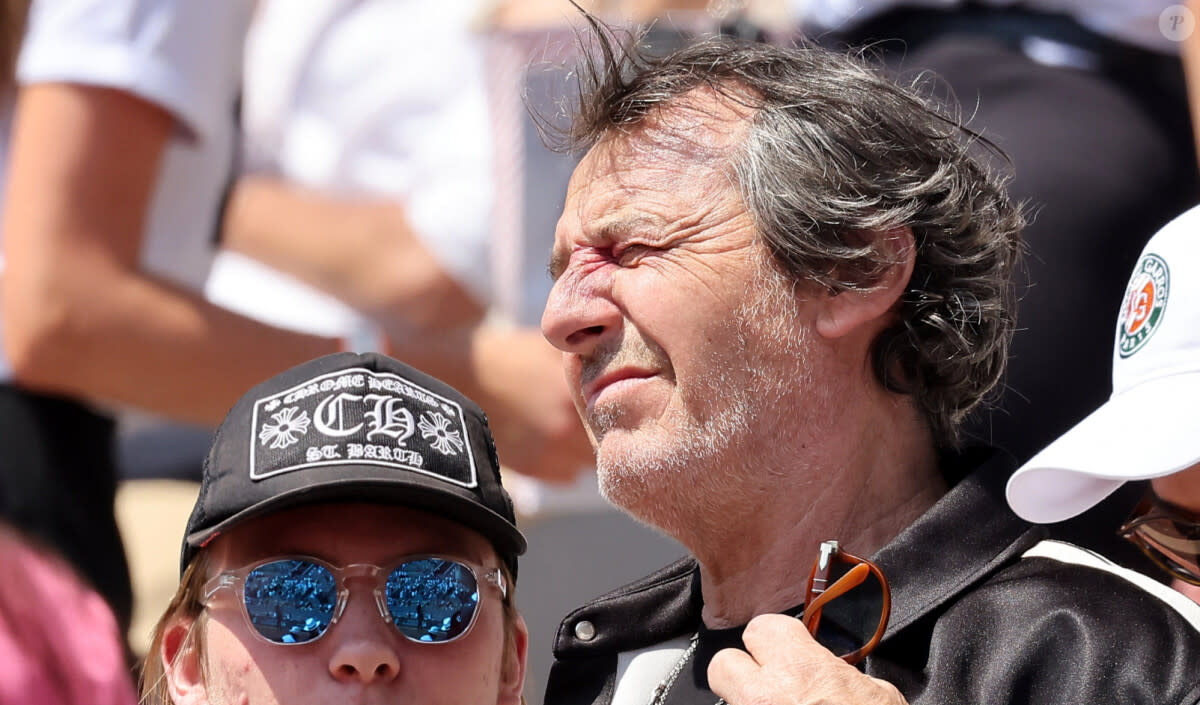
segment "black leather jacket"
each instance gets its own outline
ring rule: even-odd
[[[1200,634],[1182,614],[1133,583],[1106,571],[1047,558],[1021,556],[1047,536],[1044,528],[1026,524],[1008,510],[1002,488],[1012,468],[1005,458],[985,449],[977,449],[957,461],[977,470],[960,482],[930,510],[873,557],[889,578],[894,603],[885,639],[859,668],[896,685],[912,705],[951,703],[1200,703]],[[695,562],[690,557],[569,613],[558,630],[554,648],[556,660],[548,681],[545,705],[608,705],[612,698],[618,655],[697,631],[701,606]],[[595,635],[584,641],[575,631],[581,621],[591,622]]]

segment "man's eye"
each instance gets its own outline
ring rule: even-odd
[[[618,248],[614,248],[612,256],[614,261],[621,266],[636,266],[640,261],[650,250],[648,246],[634,244],[622,246]]]

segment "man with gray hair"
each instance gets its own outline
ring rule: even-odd
[[[572,178],[551,257],[553,284],[542,331],[563,352],[567,378],[596,450],[601,488],[611,502],[679,540],[693,556],[568,614],[558,633],[546,704],[673,705],[687,703],[1197,702],[1198,613],[1166,604],[1170,592],[1047,536],[1008,512],[1002,492],[1012,461],[989,448],[962,447],[958,425],[1000,379],[1014,322],[1011,279],[1023,220],[999,180],[971,156],[983,143],[912,90],[898,87],[851,58],[803,47],[792,50],[713,37],[661,58],[617,44],[594,20],[597,44],[567,141],[586,154]]]

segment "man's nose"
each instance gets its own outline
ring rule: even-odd
[[[606,281],[609,277],[596,271],[584,279],[569,272],[558,278],[551,290],[541,322],[543,333],[550,343],[564,352],[578,354],[587,354],[602,342],[619,330],[623,318],[620,309],[610,297],[611,288]]]
[[[334,639],[335,645],[330,658],[329,669],[332,676],[343,683],[357,681],[365,685],[375,683],[385,683],[393,680],[400,674],[400,660],[396,644],[402,638],[392,625],[382,619],[374,603],[368,596],[352,594],[341,618],[325,638]]]

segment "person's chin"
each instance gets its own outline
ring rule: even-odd
[[[595,449],[597,461],[615,469],[622,466],[621,458],[628,456],[629,451],[637,449],[647,441],[641,439],[639,430],[619,426],[599,428],[593,426],[591,430],[595,441]]]
[[[667,469],[669,462],[665,452],[666,439],[643,428],[631,429],[618,428],[608,430],[600,440],[596,451],[598,479],[602,493],[613,503],[630,509],[644,498],[660,489],[663,482],[669,481]]]

